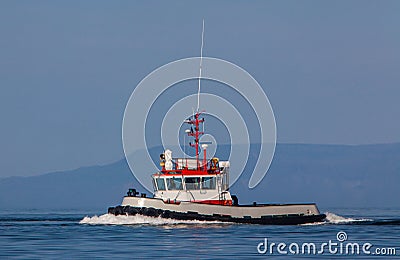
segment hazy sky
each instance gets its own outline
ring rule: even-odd
[[[400,1],[235,1],[190,1],[85,1],[3,1],[0,5],[0,177],[16,175],[32,175],[96,164],[104,164],[122,158],[121,127],[124,109],[130,95],[140,80],[157,67],[178,59],[199,55],[201,24],[202,17],[206,22],[204,55],[225,59],[241,66],[253,75],[265,90],[274,110],[277,124],[278,142],[294,143],[345,144],[361,144],[400,142]]]

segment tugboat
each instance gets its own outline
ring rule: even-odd
[[[194,143],[188,144],[196,149],[196,158],[173,158],[171,151],[167,149],[160,156],[160,162],[161,170],[152,175],[154,194],[153,198],[148,198],[143,192],[140,197],[136,189],[129,189],[120,206],[110,207],[107,213],[115,215],[134,215],[138,214],[147,216],[185,220],[217,221],[239,223],[262,224],[295,225],[322,221],[327,216],[320,213],[315,203],[301,204],[265,204],[239,205],[237,197],[229,193],[229,171],[230,165],[229,161],[221,161],[215,157],[207,159],[207,144],[201,144],[204,154],[202,159],[199,158],[199,137],[205,133],[200,131],[200,124],[204,123],[204,118],[200,118],[202,112],[198,112],[184,122],[193,126],[195,131],[187,131],[188,136],[194,138]]]
[[[199,111],[199,101],[204,25],[203,20],[202,46],[201,51],[199,85],[197,111],[184,122],[191,126],[190,130],[185,132],[189,137],[194,138],[194,143],[188,144],[195,148],[195,158],[172,158],[172,150],[165,150],[160,156],[160,164],[161,170],[152,175],[154,193],[152,198],[148,198],[144,193],[139,194],[135,189],[129,189],[120,206],[110,207],[107,213],[115,215],[139,215],[184,220],[217,221],[238,223],[259,224],[293,225],[324,221],[326,215],[320,213],[315,203],[299,204],[265,204],[239,205],[237,197],[229,193],[229,175],[230,161],[220,161],[217,157],[207,158],[207,143],[199,143],[200,136],[204,134],[200,130],[200,124],[204,124],[204,119]],[[200,144],[204,154],[200,159]]]
[[[199,118],[202,114],[198,112],[184,122],[193,126],[195,131],[188,131],[187,135],[194,138],[194,143],[189,145],[196,149],[196,158],[172,158],[171,150],[166,150],[160,156],[160,162],[161,170],[152,175],[154,194],[153,198],[148,198],[143,192],[140,197],[136,189],[129,189],[120,206],[108,208],[108,213],[115,215],[139,215],[184,220],[194,220],[217,221],[240,223],[259,224],[295,225],[322,221],[326,216],[320,213],[315,203],[299,204],[265,204],[239,205],[237,197],[229,193],[229,161],[221,161],[215,157],[207,159],[207,144],[201,144],[204,152],[203,158],[199,159],[199,138],[204,133],[199,131],[199,125],[204,122],[204,118]]]

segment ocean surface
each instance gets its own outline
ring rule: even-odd
[[[153,259],[157,257],[208,259],[214,259],[285,258],[337,258],[387,259],[400,258],[400,209],[333,209],[320,210],[327,214],[327,222],[293,226],[270,226],[193,221],[180,221],[140,216],[114,216],[98,212],[86,212],[71,210],[59,211],[0,211],[0,259],[66,259],[95,258]],[[285,245],[279,252],[277,247],[280,243]],[[357,244],[360,251],[357,255],[357,247],[348,243]],[[314,244],[316,248],[314,253],[313,246],[307,244]],[[331,248],[327,247],[331,240]]]

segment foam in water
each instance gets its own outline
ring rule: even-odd
[[[302,225],[306,226],[310,225],[312,226],[316,225],[333,224],[346,224],[356,222],[362,222],[373,221],[372,219],[368,219],[362,218],[360,219],[348,218],[337,215],[333,213],[327,212],[325,212],[326,217],[325,221],[321,222],[307,223]]]
[[[116,216],[112,214],[104,214],[100,216],[96,215],[91,217],[87,216],[82,219],[79,223],[82,224],[89,224],[96,225],[100,224],[107,225],[134,225],[141,224],[160,225],[183,224],[216,224],[224,222],[212,221],[186,220],[179,220],[157,217],[152,217],[140,215],[129,216],[127,215],[120,215]]]
[[[374,221],[371,219],[367,219],[363,218],[359,219],[349,218],[344,217],[328,212],[326,212],[326,220],[328,223],[335,224],[342,224],[355,222],[359,222]]]

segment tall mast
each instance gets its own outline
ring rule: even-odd
[[[199,124],[204,122],[204,118],[199,118],[201,112],[199,112],[200,100],[201,81],[202,69],[203,45],[204,47],[204,20],[203,18],[202,27],[201,47],[200,52],[200,62],[199,71],[198,86],[197,105],[197,109],[193,116],[195,118],[190,118],[185,122],[192,125],[194,125],[195,129],[194,133],[193,131],[192,131],[188,133],[188,135],[194,137],[195,141],[195,144],[189,143],[190,146],[195,147],[196,153],[197,170],[201,169],[200,168],[199,157],[199,139],[200,135],[204,134],[204,132],[200,132]]]
[[[189,143],[190,146],[195,147],[196,153],[197,168],[199,171],[200,166],[199,159],[199,141],[200,135],[203,135],[204,133],[205,132],[201,132],[200,129],[199,125],[204,122],[204,118],[200,118],[201,112],[196,112],[193,117],[195,118],[189,118],[188,120],[184,121],[189,124],[194,125],[195,128],[194,131],[191,131],[187,134],[190,136],[194,137],[195,141],[195,144]]]
[[[197,112],[199,112],[200,93],[201,85],[202,66],[203,49],[204,43],[204,20],[203,18],[202,29],[201,45],[200,54],[200,63],[199,70],[198,87],[197,105]]]

